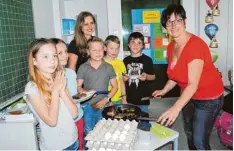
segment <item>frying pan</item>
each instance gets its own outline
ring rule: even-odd
[[[102,116],[107,119],[109,119],[107,118],[114,119],[133,120],[140,121],[144,120],[145,121],[156,121],[156,118],[150,118],[144,117],[145,112],[142,112],[140,108],[138,106],[131,104],[118,104],[110,106],[104,108],[102,114]],[[115,116],[111,116],[108,112],[113,112],[116,116],[116,114],[120,114],[125,115],[120,117]],[[130,116],[129,114],[130,112]]]

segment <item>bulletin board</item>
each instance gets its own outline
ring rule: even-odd
[[[154,64],[167,64],[167,58],[166,49],[168,45],[169,41],[166,31],[162,26],[160,20],[162,12],[165,8],[157,8],[153,9],[133,9],[131,10],[132,18],[132,28],[133,32],[140,32],[144,35],[144,39],[145,47],[143,50],[143,53],[151,58]]]

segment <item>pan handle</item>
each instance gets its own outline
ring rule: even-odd
[[[151,118],[145,117],[138,117],[137,120],[141,120],[152,121],[156,122],[156,118],[152,118],[151,116]]]
[[[102,94],[106,94],[106,95],[110,92],[108,91],[96,91],[95,94],[97,95]]]

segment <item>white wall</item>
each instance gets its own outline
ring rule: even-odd
[[[122,29],[122,25],[121,8],[121,0],[107,0],[107,5],[108,27],[108,32],[110,36],[112,34],[118,36],[121,42],[119,55],[118,56],[119,59],[123,59],[123,44]]]
[[[61,18],[64,17],[64,0],[32,0],[33,10],[34,23],[35,33],[35,37],[38,38],[44,37],[45,38],[51,38],[53,37],[62,38],[61,31]]]
[[[52,10],[53,6],[52,0],[32,0],[34,22],[35,34],[36,38],[42,38],[40,37],[50,38],[55,36],[55,32],[54,27],[55,29],[54,23],[53,8]]]
[[[196,35],[198,34],[198,23],[197,25],[198,21],[198,0],[181,0],[181,4],[182,4],[186,12],[187,19],[186,22],[186,29],[187,31],[192,33]]]
[[[228,27],[229,30],[228,35],[228,39],[227,44],[228,42],[227,52],[228,56],[227,54],[227,58],[226,62],[227,66],[226,71],[227,71],[232,68],[233,68],[233,0],[229,0],[228,9],[229,9],[229,13],[228,20],[229,18]]]
[[[108,30],[107,11],[107,5],[106,0],[71,0],[67,1],[68,0],[64,1],[65,17],[68,18],[76,19],[76,17],[80,12],[85,11],[89,11],[93,14],[96,14],[97,16],[98,35],[99,38],[105,39],[108,35]],[[67,37],[67,41],[65,42],[69,42],[73,37],[72,35],[71,37]]]

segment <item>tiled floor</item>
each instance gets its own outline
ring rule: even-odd
[[[163,111],[171,106],[176,100],[176,98],[162,98],[164,99],[159,99],[151,100],[151,103],[149,109],[150,116],[155,118],[159,116]],[[182,114],[181,116],[181,113],[174,124],[173,123],[172,129],[173,129],[179,132],[179,150],[188,150],[186,139],[186,136],[183,130]],[[210,143],[212,150],[228,150],[226,147],[221,144],[217,135],[217,131],[214,129],[211,136]],[[171,149],[171,145],[167,145],[161,148],[159,149],[161,150],[169,150]]]

